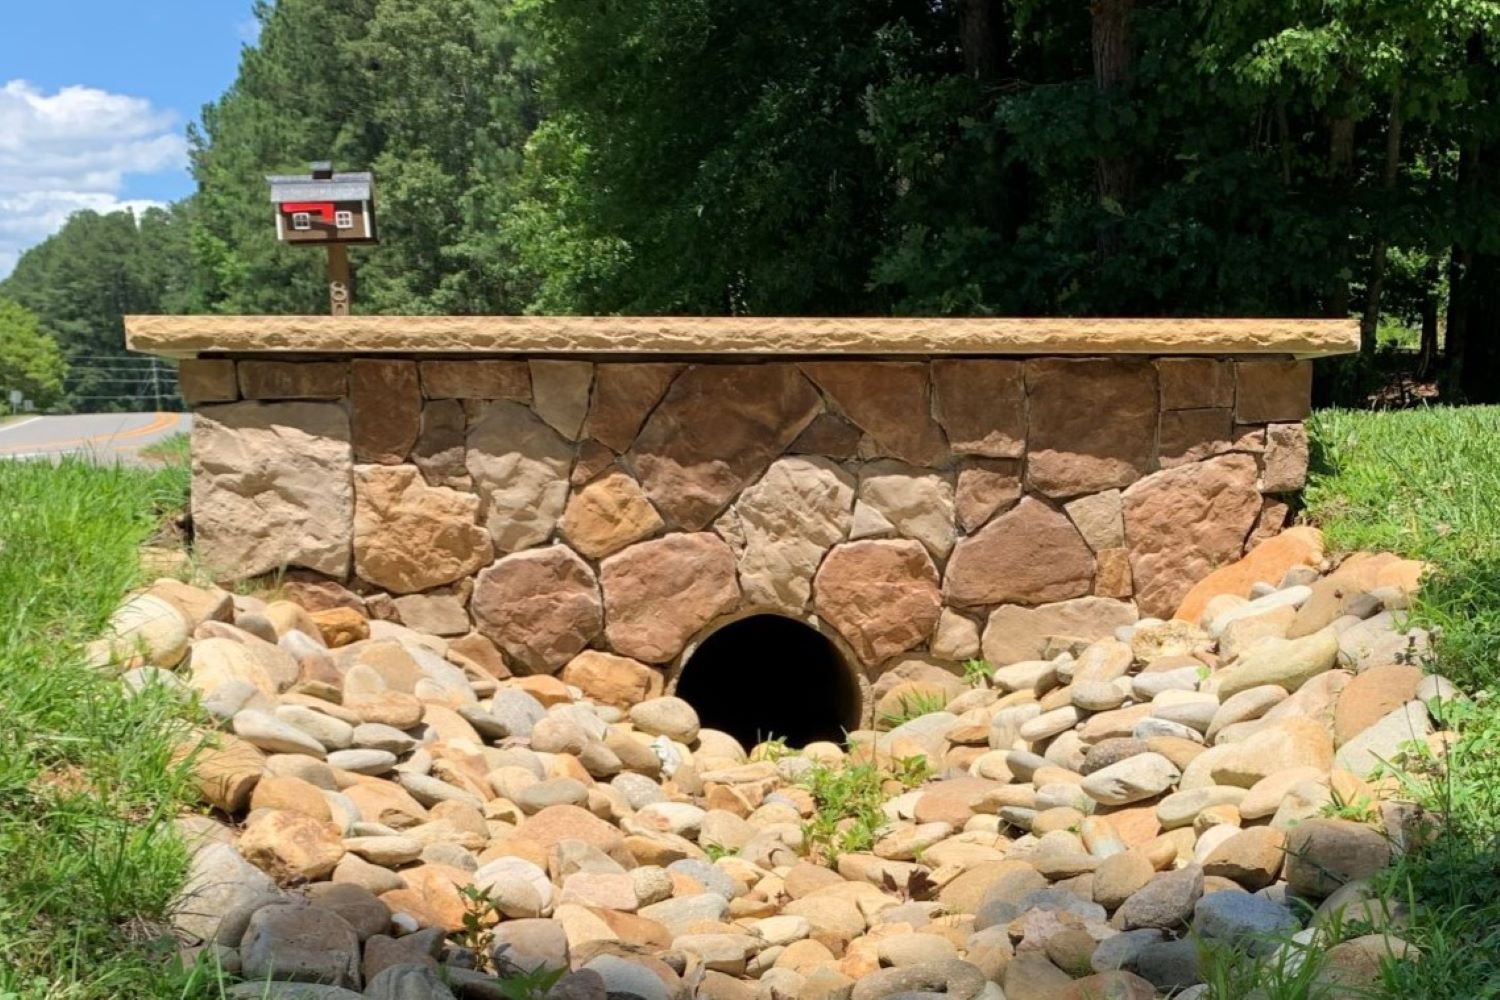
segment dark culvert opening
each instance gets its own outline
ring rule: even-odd
[[[796,748],[822,739],[841,743],[846,732],[859,727],[861,705],[859,687],[843,656],[831,641],[810,625],[774,614],[759,614],[724,625],[701,643],[682,668],[675,693],[695,707],[703,726],[724,731],[748,748],[773,736]]]

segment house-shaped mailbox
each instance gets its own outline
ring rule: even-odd
[[[367,172],[334,173],[331,163],[312,163],[310,175],[270,175],[271,201],[277,206],[277,232],[279,240],[289,243],[376,243],[376,225],[372,174]]]

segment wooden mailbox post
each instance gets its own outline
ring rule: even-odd
[[[328,252],[328,276],[331,314],[338,316],[349,315],[351,299],[350,276],[347,245],[377,243],[373,174],[367,172],[335,173],[330,162],[315,162],[309,175],[270,175],[271,200],[277,207],[277,235],[281,242],[298,245],[325,245]]]

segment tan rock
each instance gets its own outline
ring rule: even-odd
[[[925,466],[939,464],[947,453],[947,444],[937,424],[928,415],[932,410],[927,364],[916,362],[833,361],[804,363],[801,368],[835,403],[846,416],[868,434],[873,443],[875,454],[866,457],[890,456],[912,464]]]
[[[303,402],[260,404],[247,402],[199,408],[194,419],[192,511],[196,552],[203,567],[223,578],[248,578],[288,566],[302,566],[339,578],[348,573],[353,520],[352,452],[348,419],[341,405]]]
[[[946,432],[954,453],[994,458],[1020,458],[1024,451],[1026,434],[1025,413],[1025,390],[1022,362],[1009,360],[939,359],[930,363],[937,418]]]
[[[1409,595],[1416,593],[1427,566],[1421,562],[1404,559],[1389,553],[1356,553],[1341,563],[1335,571],[1312,584],[1312,596],[1299,608],[1297,617],[1288,631],[1288,636],[1294,638],[1318,631],[1343,614],[1366,593],[1380,588],[1391,587]]]
[[[499,552],[512,552],[542,543],[550,537],[566,503],[572,446],[524,405],[503,400],[488,404],[468,429],[465,462],[484,504],[486,525]]]
[[[1310,413],[1312,366],[1309,361],[1250,360],[1236,362],[1236,419],[1243,424],[1266,423],[1280,421],[1301,421]]]
[[[1096,565],[1094,591],[1097,596],[1122,599],[1128,599],[1133,595],[1134,586],[1128,549],[1122,548],[1100,550],[1096,555]]]
[[[1263,498],[1262,508],[1257,524],[1247,541],[1247,549],[1251,549],[1279,535],[1287,526],[1292,516],[1291,508],[1286,502],[1274,497],[1267,496]]]
[[[398,464],[406,460],[419,435],[423,403],[416,362],[410,361],[358,358],[350,362],[349,399],[354,461],[364,463]]]
[[[553,805],[545,808],[523,821],[516,829],[515,836],[519,839],[536,843],[545,850],[550,850],[563,840],[581,841],[607,854],[615,853],[623,843],[623,836],[615,827],[579,807],[570,805]]]
[[[1281,871],[1284,855],[1285,833],[1273,827],[1263,826],[1249,828],[1233,835],[1212,851],[1204,862],[1205,875],[1232,879],[1248,891],[1254,892],[1273,884]]]
[[[1347,743],[1390,713],[1416,697],[1417,689],[1424,675],[1420,667],[1401,664],[1390,664],[1373,667],[1354,676],[1339,695],[1334,715],[1334,736],[1339,745]]]
[[[499,360],[431,360],[420,362],[420,378],[424,395],[429,399],[460,399],[483,400],[505,399],[529,403],[531,396],[528,366],[523,362]]]
[[[449,583],[473,573],[490,562],[493,550],[488,533],[477,522],[480,497],[446,488],[425,486],[415,466],[362,465],[354,467],[355,495],[354,545],[355,571],[361,578],[395,593],[412,593]]]
[[[979,626],[971,619],[945,608],[941,611],[937,625],[931,639],[931,651],[934,658],[961,662],[978,656],[980,652],[980,637]]]
[[[1261,499],[1256,487],[1256,462],[1247,455],[1228,455],[1155,473],[1127,489],[1123,497],[1123,513],[1137,601],[1144,613],[1165,617],[1173,614],[1191,587],[1210,573],[1214,567],[1239,559],[1244,541],[1259,514]]]
[[[174,762],[180,762],[192,755],[190,770],[192,785],[207,803],[227,813],[236,813],[244,809],[264,770],[265,756],[257,747],[229,733],[202,734],[201,740],[180,742],[174,750]]]
[[[1042,358],[1026,361],[1029,430],[1028,435],[1027,481],[1030,488],[1052,497],[1066,497],[1126,486],[1150,470],[1157,430],[1157,384],[1155,368],[1149,362],[1131,359],[1085,360]]]
[[[1274,685],[1293,693],[1317,676],[1331,670],[1336,662],[1338,651],[1337,637],[1328,632],[1320,632],[1297,639],[1267,639],[1243,652],[1235,662],[1215,676],[1218,695],[1226,699],[1240,692],[1261,686]]]
[[[560,524],[561,535],[578,551],[591,558],[601,558],[658,533],[665,525],[637,481],[623,471],[612,471],[594,480],[572,493]]]
[[[395,598],[393,602],[404,626],[420,633],[442,636],[460,636],[469,632],[471,625],[464,603],[457,594],[434,591],[426,593],[408,594]]]
[[[332,815],[328,803],[320,789],[305,780],[290,776],[265,775],[256,785],[250,801],[251,810],[279,810],[297,813],[325,822],[331,821]]]
[[[804,611],[811,594],[813,576],[828,549],[848,536],[854,493],[853,479],[833,462],[817,457],[787,457],[774,462],[756,484],[746,489],[715,526],[736,552],[740,584],[748,604],[796,613]]]
[[[944,475],[897,461],[884,460],[866,464],[860,471],[858,500],[878,514],[902,537],[912,538],[923,543],[935,560],[945,559],[953,547],[955,539],[955,507],[953,483]]]
[[[245,859],[278,879],[300,879],[313,880],[328,877],[345,853],[338,829],[330,823],[295,812],[271,811],[256,816],[241,835],[237,847]]]
[[[369,637],[369,623],[363,614],[351,608],[343,607],[337,607],[311,612],[311,617],[324,644],[331,648],[345,646]]]
[[[1286,843],[1285,878],[1290,889],[1298,894],[1321,899],[1343,885],[1356,880],[1367,878],[1391,862],[1392,846],[1380,832],[1358,823],[1340,819],[1312,818],[1299,823],[1287,833]]]
[[[968,459],[959,464],[955,494],[955,508],[958,525],[968,534],[976,531],[995,514],[1011,507],[1021,498],[1020,465],[1019,461],[984,459]]]
[[[532,409],[552,428],[569,440],[576,441],[580,435],[589,407],[594,365],[588,362],[561,360],[530,359],[528,363],[532,392]]]
[[[1234,368],[1233,363],[1205,358],[1163,358],[1156,361],[1161,391],[1162,406],[1164,410],[1177,410],[1232,406],[1234,401]]]
[[[596,650],[585,650],[573,659],[563,668],[560,679],[565,683],[579,688],[585,696],[598,703],[626,709],[635,704],[660,695],[663,687],[663,676],[656,670],[636,660]]]
[[[631,450],[631,460],[649,497],[670,521],[692,532],[706,527],[730,501],[797,437],[821,408],[816,390],[792,365],[776,363],[749,365],[694,365],[675,380],[642,429]]]
[[[1031,608],[1014,605],[1002,605],[990,613],[984,628],[981,647],[983,658],[993,666],[1042,659],[1054,638],[1091,642],[1112,636],[1117,627],[1134,623],[1139,617],[1134,605],[1123,601],[1100,597],[1085,597]]]
[[[723,540],[711,533],[702,532],[690,534],[674,533],[656,540],[639,543],[603,560],[600,570],[608,641],[615,651],[649,663],[664,663],[678,655],[691,637],[716,618],[734,609],[740,598],[733,553]]]
[[[1077,498],[1064,505],[1064,509],[1078,531],[1093,551],[1097,552],[1124,547],[1125,543],[1120,490],[1113,489]]]
[[[942,603],[936,568],[923,545],[911,540],[863,540],[835,546],[825,558],[814,580],[814,609],[845,638],[863,662],[870,666],[924,643],[936,625]]]
[[[1015,603],[1035,605],[1086,595],[1092,586],[1095,563],[1092,552],[1067,517],[1040,501],[1028,497],[1006,514],[999,516],[975,534],[962,540],[954,549],[944,580],[944,596],[952,603],[969,606]]]
[[[501,648],[509,657],[533,671],[554,672],[579,653],[602,631],[604,610],[597,581],[588,564],[564,545],[507,555],[480,572],[476,580],[471,606],[477,630]]]

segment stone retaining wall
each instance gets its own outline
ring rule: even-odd
[[[1170,617],[1193,583],[1287,522],[1286,495],[1304,485],[1310,363],[1288,358],[1121,357],[675,362],[360,357],[329,360],[192,359],[182,362],[181,386],[197,412],[193,441],[193,515],[199,559],[223,580],[289,570],[302,587],[319,574],[362,594],[373,613],[462,641],[462,647],[522,673],[560,671],[589,647],[637,660],[666,680],[686,648],[720,621],[762,609],[805,619],[835,635],[870,678],[916,657],[956,662],[981,654],[995,666],[1041,655],[1050,635],[1098,638],[1142,615]]]

